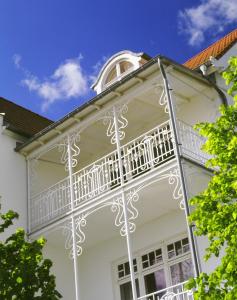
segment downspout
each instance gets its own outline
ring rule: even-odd
[[[180,149],[180,143],[178,137],[177,125],[176,118],[174,110],[173,102],[171,97],[169,85],[165,70],[163,66],[160,58],[158,56],[158,65],[160,69],[162,76],[164,84],[165,91],[167,99],[167,102],[169,110],[171,123],[171,128],[173,132],[174,138],[174,142],[176,146],[177,147],[174,147],[176,154],[181,183],[182,190],[184,203],[184,207],[187,225],[188,233],[190,244],[192,259],[194,267],[194,275],[195,277],[199,276],[199,267],[197,254],[194,236],[192,228],[188,221],[188,218],[190,214],[190,212],[186,187],[184,175],[184,172],[181,160]]]
[[[208,67],[207,62],[203,64],[196,70],[198,71],[198,69],[202,72],[202,75],[216,91],[219,95],[221,99],[221,101],[224,106],[228,106],[228,102],[225,94],[216,84],[209,76],[208,78],[207,70],[208,72]]]
[[[225,94],[211,79],[205,76],[204,76],[208,81],[210,84],[216,91],[219,95],[221,99],[221,101],[224,106],[228,106],[228,102]]]

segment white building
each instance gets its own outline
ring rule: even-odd
[[[0,99],[0,118],[0,151],[1,155],[0,192],[3,210],[14,209],[22,216],[16,225],[24,226],[32,239],[43,235],[48,239],[45,255],[53,260],[58,289],[66,300],[88,300],[101,299],[105,300],[158,299],[193,299],[191,292],[183,291],[183,282],[202,271],[210,271],[215,265],[215,261],[204,263],[202,258],[206,244],[205,239],[195,238],[186,218],[189,213],[188,199],[204,189],[213,173],[203,165],[209,156],[199,150],[204,141],[191,127],[201,121],[215,121],[220,103],[227,103],[226,92],[220,73],[226,66],[229,55],[237,55],[237,29],[182,65],[162,56],[152,58],[142,53],[123,51],[111,57],[103,67],[93,88],[98,93],[95,97],[57,122],[53,123],[4,99]]]

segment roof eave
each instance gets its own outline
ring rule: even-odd
[[[76,109],[69,113],[59,120],[53,123],[52,124],[36,134],[23,144],[15,148],[15,151],[20,152],[27,146],[48,133],[49,132],[68,120],[91,105],[95,104],[99,100],[113,92],[119,87],[120,87],[126,82],[138,75],[156,63],[159,57],[164,63],[168,65],[172,65],[176,68],[185,73],[207,84],[209,84],[208,80],[200,74],[166,57],[161,55],[157,55],[157,56],[151,59],[140,67],[124,77],[118,82],[116,82],[110,86],[104,91],[94,97]]]

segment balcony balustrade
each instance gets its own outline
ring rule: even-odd
[[[174,158],[174,146],[171,134],[170,123],[171,122],[167,121],[129,142],[121,147],[121,154],[123,174],[120,174],[117,149],[73,174],[74,207],[76,208],[120,186],[122,175],[125,184]],[[69,177],[66,178],[57,183],[46,190],[32,197],[30,202],[31,212],[30,221],[32,231],[66,214],[71,209],[70,200],[70,192]],[[200,148],[204,141],[189,125],[179,121],[179,128],[183,154],[185,154],[194,159],[202,163],[209,158],[201,152]]]
[[[192,300],[194,299],[193,294],[194,293],[190,290],[185,290],[185,288],[184,287],[186,282],[183,282],[164,289],[158,291],[153,293],[148,294],[138,298],[138,300]]]

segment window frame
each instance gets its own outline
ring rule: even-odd
[[[145,276],[153,273],[158,270],[164,269],[165,280],[166,282],[166,287],[172,286],[171,266],[189,259],[191,259],[190,244],[189,245],[189,251],[169,259],[168,256],[168,250],[167,248],[169,244],[177,242],[187,238],[187,234],[182,233],[178,236],[168,239],[154,245],[138,251],[134,254],[133,259],[136,259],[137,271],[135,274],[135,279],[137,279],[140,293],[141,296],[146,295],[145,280]],[[114,282],[115,298],[117,300],[121,300],[120,289],[120,285],[131,281],[130,274],[122,278],[118,278],[118,265],[127,262],[128,260],[127,258],[123,258],[113,263]],[[142,256],[159,249],[163,250],[162,251],[162,262],[150,266],[146,268],[143,268],[142,261]]]
[[[109,86],[118,81],[129,73],[133,71],[135,68],[135,66],[133,62],[128,59],[122,59],[118,61],[113,65],[111,67],[108,71],[105,77],[103,84],[103,90],[107,89]],[[120,63],[122,63],[123,62],[127,62],[131,64],[131,67],[126,70],[126,71],[121,73],[121,68]],[[107,82],[108,77],[111,72],[114,68],[116,71],[116,77],[112,79],[113,80]]]

